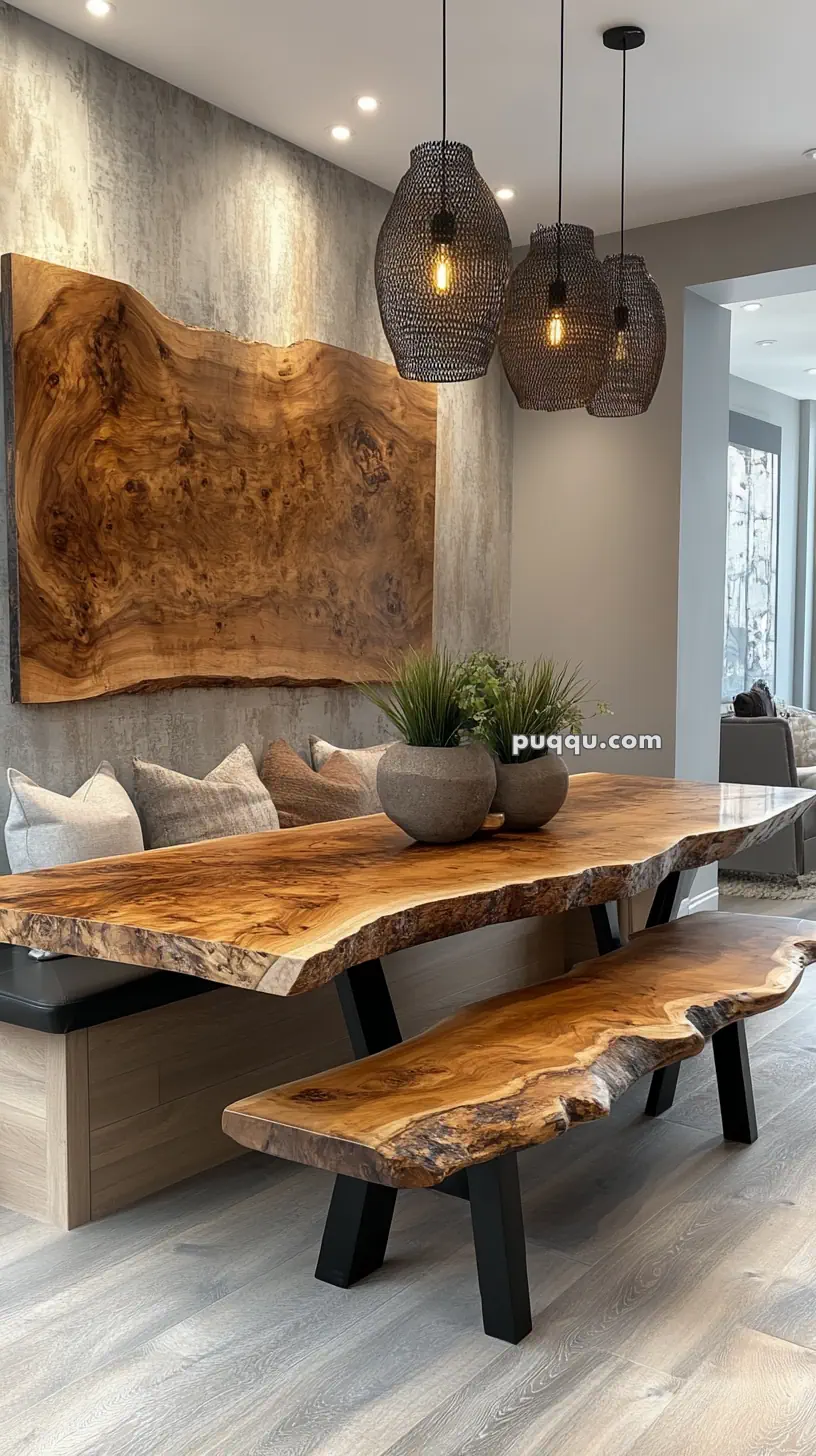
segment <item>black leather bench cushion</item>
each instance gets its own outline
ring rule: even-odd
[[[0,950],[0,1021],[40,1031],[60,1034],[100,1024],[216,989],[213,983],[183,975],[149,970],[114,962],[72,957],[42,962],[33,961],[24,948],[1,945]]]

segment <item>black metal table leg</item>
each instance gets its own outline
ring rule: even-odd
[[[398,1190],[340,1175],[336,1180],[326,1222],[315,1278],[346,1288],[383,1264]],[[348,969],[334,980],[355,1057],[359,1059],[398,1044],[402,1038],[381,961],[373,960]]]
[[[468,1169],[471,1215],[485,1333],[516,1345],[530,1332],[532,1325],[527,1269],[524,1226],[516,1154],[511,1153]]]
[[[645,1110],[646,1116],[657,1117],[669,1109],[673,1103],[679,1078],[680,1070],[682,1063],[678,1061],[653,1073]]]
[[[673,871],[658,885],[647,920],[647,928],[668,923],[677,917],[681,904],[695,871]]]
[[[342,1288],[348,1287],[380,1267],[384,1260],[397,1194],[396,1189],[362,1181],[340,1174],[336,1179],[315,1274],[317,1279]]]
[[[590,907],[597,948],[600,955],[608,954],[621,948],[621,938],[618,907],[617,902],[609,902],[604,904]]]
[[[381,961],[373,960],[348,969],[335,978],[335,984],[354,1053],[358,1059],[398,1044],[402,1037]]]
[[[647,928],[668,923],[677,917],[680,906],[693,878],[695,871],[674,871],[664,879],[658,887],[647,920]],[[673,1105],[679,1078],[681,1063],[677,1062],[655,1072],[652,1077],[645,1112],[649,1116],[659,1116]]]
[[[695,871],[672,871],[657,888],[647,921],[647,929],[675,919]],[[657,1116],[669,1109],[674,1101],[681,1063],[677,1063],[653,1073],[645,1111],[648,1116]],[[600,955],[609,954],[621,945],[617,904],[612,902],[591,908],[597,946]]]
[[[712,1040],[724,1138],[728,1140],[751,1144],[757,1140],[758,1133],[745,1023],[740,1020],[715,1033]]]

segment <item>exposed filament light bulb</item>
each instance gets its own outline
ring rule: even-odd
[[[564,311],[568,296],[566,280],[561,276],[559,259],[558,276],[550,282],[545,328],[545,338],[547,346],[553,348],[562,348],[567,340],[568,329]]]
[[[566,336],[566,327],[563,314],[557,310],[548,314],[546,326],[546,341],[549,347],[558,348],[564,344]]]
[[[432,284],[435,294],[442,296],[449,294],[452,290],[454,279],[454,269],[452,255],[447,244],[442,243],[437,248],[433,257],[432,266]]]
[[[628,364],[628,331],[630,318],[629,307],[621,301],[617,305],[614,312],[614,321],[616,332],[616,340],[614,358],[614,362],[620,364]]]

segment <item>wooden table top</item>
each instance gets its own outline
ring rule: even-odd
[[[767,838],[802,815],[816,795],[806,790],[736,785],[702,785],[677,780],[592,774],[573,775],[567,804],[550,825],[534,833],[484,835],[460,845],[419,846],[382,815],[296,829],[215,840],[119,858],[83,862],[28,875],[0,877],[0,940],[194,975],[222,983],[283,995],[312,990],[351,966],[403,948],[492,924],[627,898],[656,885],[673,870],[701,867]]]

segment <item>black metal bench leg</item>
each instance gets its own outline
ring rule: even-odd
[[[471,1214],[484,1326],[486,1334],[514,1344],[519,1343],[532,1329],[524,1228],[516,1153],[511,1153],[468,1169]]]
[[[346,1289],[383,1265],[397,1194],[396,1189],[340,1175],[336,1179],[315,1275],[318,1280]]]
[[[749,1144],[757,1141],[758,1133],[745,1022],[740,1020],[714,1034],[712,1041],[724,1137],[728,1140]]]

